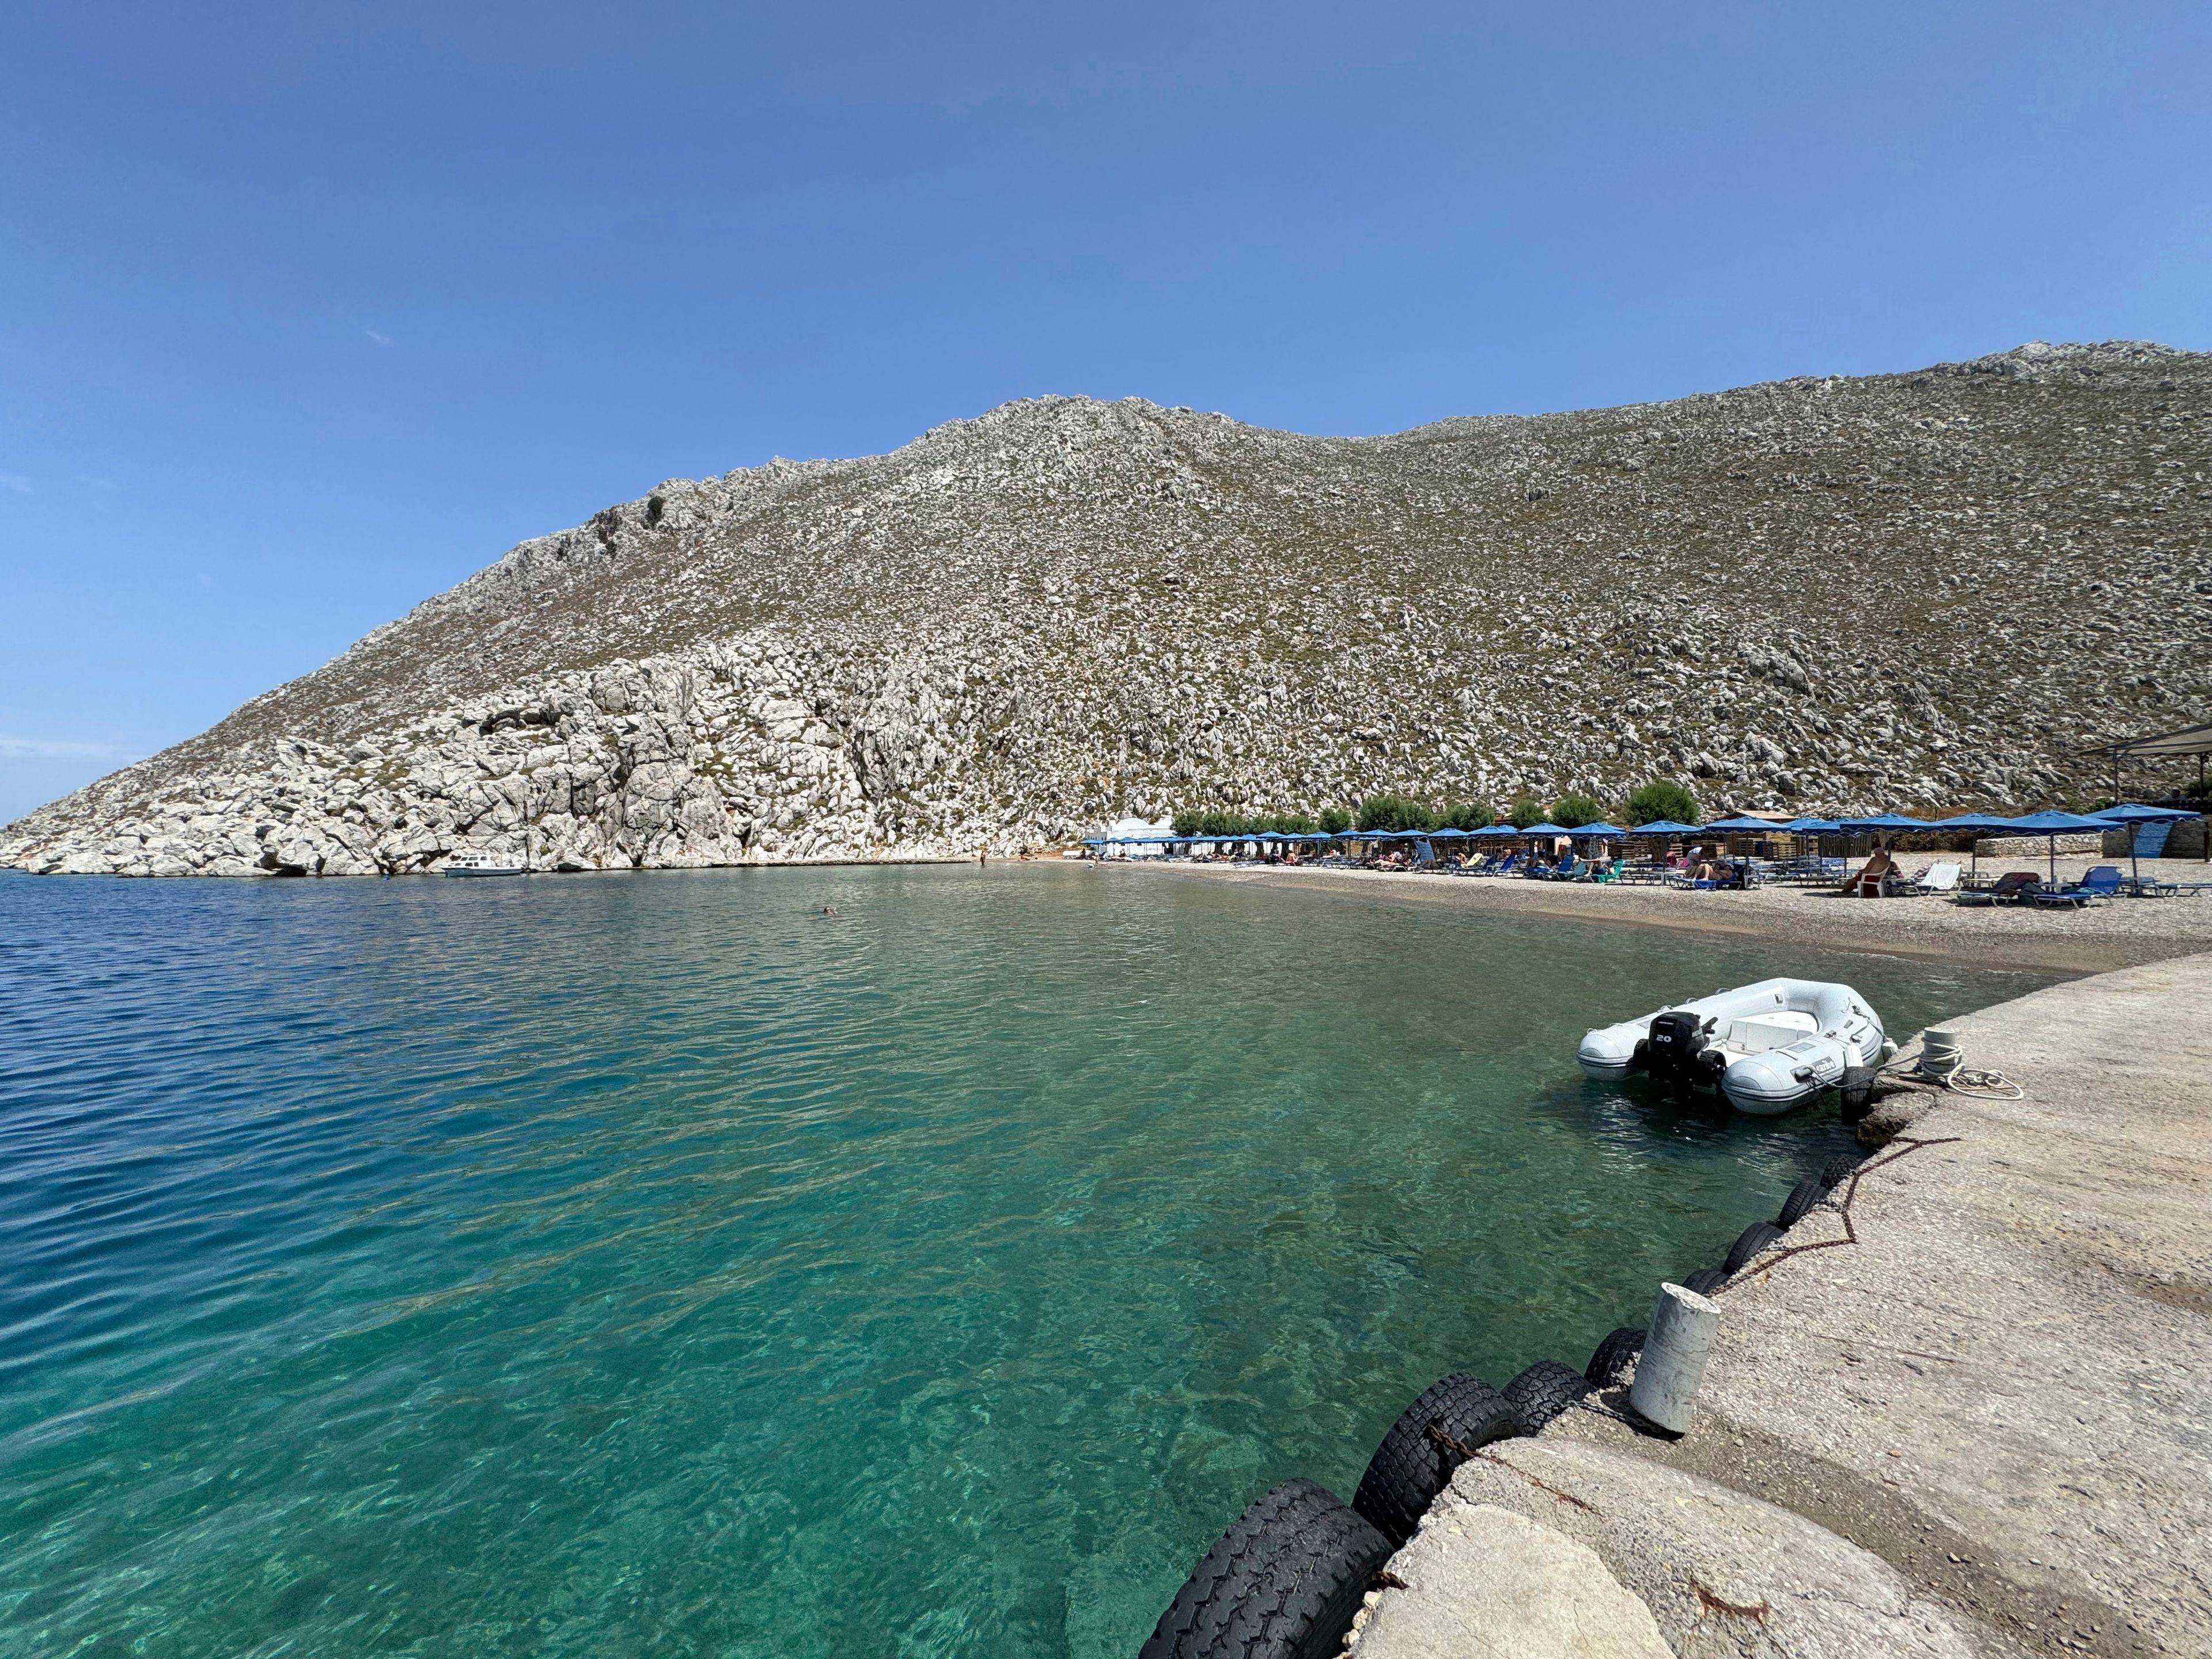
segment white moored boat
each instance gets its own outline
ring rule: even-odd
[[[1714,1087],[1737,1109],[1762,1115],[1784,1112],[1831,1087],[1844,1090],[1846,1105],[1863,1104],[1879,1066],[1895,1054],[1879,1018],[1853,988],[1838,983],[1774,978],[1673,1006],[1586,1034],[1578,1048],[1577,1061],[1589,1076],[1616,1079],[1640,1072],[1679,1088]]]
[[[479,851],[467,851],[453,854],[445,863],[442,872],[447,877],[479,877],[518,876],[527,873],[527,865],[511,855]]]

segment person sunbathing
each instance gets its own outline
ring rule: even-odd
[[[1879,897],[1883,896],[1886,882],[1897,871],[1894,860],[1888,849],[1877,848],[1861,869],[1846,878],[1840,890],[1844,896]]]

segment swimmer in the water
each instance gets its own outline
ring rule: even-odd
[[[840,914],[834,905],[824,905],[823,914],[825,917],[836,917]]]

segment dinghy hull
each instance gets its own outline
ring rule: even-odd
[[[1738,1110],[1762,1115],[1788,1112],[1832,1088],[1848,1088],[1856,1076],[1869,1076],[1893,1050],[1874,1010],[1850,987],[1836,983],[1777,978],[1723,992],[1587,1033],[1577,1050],[1577,1061],[1589,1076],[1614,1080],[1641,1073],[1677,1089],[1712,1088]]]

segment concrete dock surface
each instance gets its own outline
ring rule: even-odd
[[[2000,1070],[2026,1091],[2017,1102],[1947,1092],[1723,1291],[1720,1334],[1688,1433],[1676,1442],[1639,1433],[1605,1411],[1626,1407],[1625,1389],[1565,1413],[1538,1438],[1496,1443],[1467,1463],[1392,1570],[1402,1584],[1372,1594],[1352,1638],[1358,1659],[1441,1659],[1442,1655],[1650,1652],[1650,1633],[1623,1611],[1623,1590],[1650,1614],[1676,1656],[2212,1656],[2212,955],[2193,955],[2063,984],[1952,1022],[1969,1067]],[[1513,1609],[1566,1594],[1578,1601],[1513,1624]],[[1562,1544],[1595,1556],[1591,1571],[1571,1572]]]

